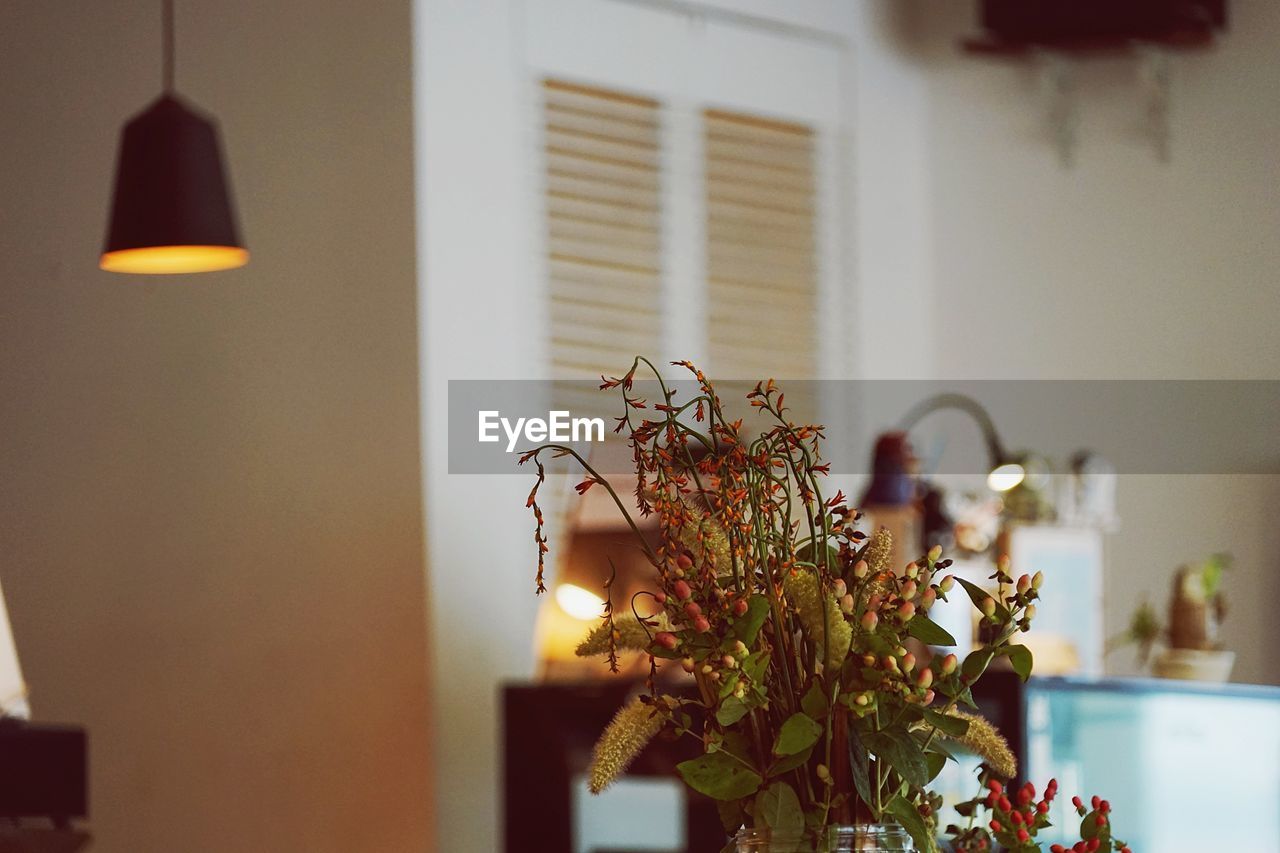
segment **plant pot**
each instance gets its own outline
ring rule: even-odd
[[[1235,653],[1231,651],[1200,650],[1170,648],[1162,651],[1152,662],[1153,675],[1163,678],[1199,681],[1213,683],[1222,683],[1228,681],[1235,660]]]
[[[916,849],[909,835],[901,826],[889,824],[862,824],[855,826],[832,826],[827,828],[824,840],[816,848],[813,841],[798,835],[772,835],[768,829],[741,829],[735,838],[737,853],[915,853]]]

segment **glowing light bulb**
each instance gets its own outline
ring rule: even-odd
[[[1008,491],[1021,484],[1026,475],[1025,469],[1019,463],[1006,463],[998,466],[989,473],[987,480],[988,487],[994,491],[1001,492]]]
[[[556,602],[565,613],[574,618],[581,620],[591,620],[598,619],[602,614],[605,601],[597,595],[577,585],[566,583],[557,585],[555,592]]]

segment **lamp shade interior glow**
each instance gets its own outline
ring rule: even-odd
[[[115,273],[178,274],[232,269],[246,264],[250,256],[239,236],[228,176],[223,164],[219,135],[215,121],[168,91],[127,123],[121,135],[111,212],[105,244],[99,260],[100,269]]]
[[[602,615],[605,601],[594,593],[573,584],[564,583],[557,586],[555,592],[556,602],[565,613],[574,618],[581,620],[593,620],[598,618]]]
[[[1017,486],[1024,480],[1026,473],[1022,465],[1015,463],[1006,463],[998,466],[990,472],[987,478],[988,487],[994,491],[1001,492],[1009,491]]]
[[[249,253],[243,248],[232,246],[204,245],[167,245],[117,250],[103,253],[100,259],[100,269],[112,272],[158,275],[205,272],[231,269],[245,265],[249,259]]]

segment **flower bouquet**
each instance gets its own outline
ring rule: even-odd
[[[577,490],[606,489],[656,572],[655,586],[632,597],[623,613],[614,605],[608,580],[602,622],[583,642],[580,654],[603,654],[616,672],[619,653],[633,649],[649,655],[648,691],[618,711],[596,745],[588,783],[596,793],[611,783],[658,732],[697,739],[703,751],[677,768],[689,787],[716,800],[729,840],[726,851],[938,850],[940,798],[928,788],[956,748],[980,755],[982,794],[957,808],[968,824],[944,828],[956,851],[1034,851],[1058,786],[1051,781],[1039,797],[1031,784],[1005,790],[1018,768],[1005,740],[976,710],[970,689],[994,660],[1004,658],[1023,679],[1032,671],[1032,655],[1013,640],[1033,619],[1041,576],[1012,577],[1004,563],[993,573],[997,594],[945,573],[950,564],[937,548],[904,566],[891,565],[892,543],[885,529],[868,535],[856,527],[861,515],[840,495],[823,493],[822,427],[789,422],[782,392],[772,380],[758,384],[746,397],[765,422],[752,432],[726,414],[711,382],[689,362],[678,363],[696,378],[697,395],[681,401],[649,360],[637,358],[624,376],[604,379],[601,388],[620,391],[623,406],[616,430],[628,437],[637,477],[633,511],[609,482],[568,445],[546,444],[522,454],[538,471],[528,502],[536,519],[537,591],[542,593],[547,541],[538,495],[546,476],[545,457],[573,456],[587,473]],[[978,612],[986,643],[963,658],[938,651],[956,642],[928,613],[950,594],[966,595]],[[1095,798],[1090,809],[1076,800],[1082,821],[1078,850],[1128,850],[1110,835],[1109,804]],[[690,699],[661,694],[658,688],[659,663],[682,667],[696,687]],[[639,371],[653,372],[659,399],[641,400],[634,385]],[[642,535],[635,517],[657,516],[656,542]]]

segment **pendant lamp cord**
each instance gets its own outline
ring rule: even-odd
[[[173,0],[162,0],[163,47],[163,87],[165,92],[170,94],[174,89],[175,59],[175,38],[174,7]]]

